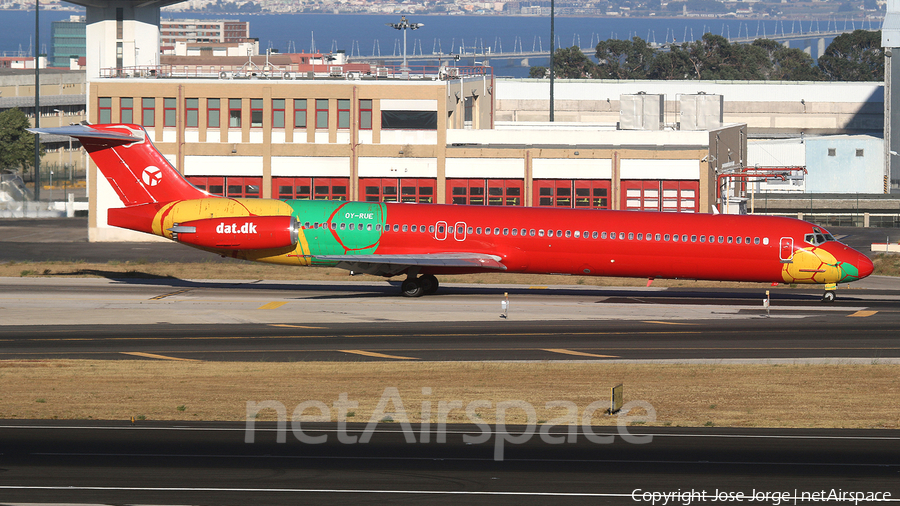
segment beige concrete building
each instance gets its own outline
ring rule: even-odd
[[[110,78],[90,82],[88,104],[92,123],[133,122],[143,125],[158,148],[192,183],[213,193],[229,196],[292,199],[332,199],[611,209],[649,209],[680,212],[709,212],[715,200],[714,172],[719,165],[742,163],[746,149],[745,125],[724,125],[704,131],[623,131],[611,126],[574,124],[503,126],[496,125],[496,82],[489,73],[458,78],[421,76],[405,79],[372,76],[356,78],[319,76],[309,79]],[[106,225],[106,209],[122,205],[107,182],[90,171],[90,240],[135,240],[147,237]]]

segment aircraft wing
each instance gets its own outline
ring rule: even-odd
[[[502,271],[506,270],[506,266],[501,263],[501,256],[475,253],[437,253],[433,254],[370,255],[315,255],[311,257],[313,261],[337,262],[336,267],[356,272],[385,276],[390,276],[402,273],[411,267],[435,267],[472,269],[477,268]]]

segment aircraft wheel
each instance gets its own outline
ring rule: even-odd
[[[425,291],[422,283],[420,283],[418,279],[410,278],[404,281],[401,286],[401,292],[403,296],[408,297],[419,297],[425,294]]]
[[[834,291],[826,291],[823,296],[822,301],[825,302],[832,302],[836,299],[836,295]]]
[[[429,295],[434,294],[438,290],[439,284],[438,280],[435,275],[427,274],[419,277],[418,280],[422,286],[425,295]]]

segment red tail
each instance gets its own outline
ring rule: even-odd
[[[126,206],[132,206],[144,204],[162,204],[174,201],[208,197],[209,195],[193,186],[159,153],[148,138],[145,130],[140,125],[114,124],[106,125],[75,125],[66,127],[33,129],[29,131],[42,134],[67,135],[78,139]]]

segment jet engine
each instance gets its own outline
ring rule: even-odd
[[[294,216],[249,216],[244,217],[210,218],[178,223],[168,230],[172,233],[172,238],[179,242],[201,247],[231,250],[255,250],[291,247],[298,243],[300,226],[299,222]]]

